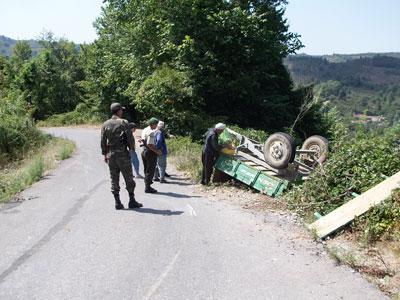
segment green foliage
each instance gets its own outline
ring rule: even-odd
[[[156,116],[167,123],[171,131],[179,135],[185,135],[189,133],[201,133],[205,130],[204,125],[204,121],[205,117],[202,111],[202,105],[201,100],[195,94],[190,80],[186,73],[182,72],[163,66],[146,79],[141,86],[137,94],[134,102],[137,110],[147,119],[153,116]]]
[[[358,218],[354,227],[357,230],[361,231],[361,237],[368,242],[373,242],[382,239],[395,239],[400,242],[400,189],[393,192],[391,197],[373,208],[364,215]]]
[[[317,211],[323,215],[328,213],[346,202],[352,198],[351,192],[362,193],[383,180],[382,175],[390,176],[397,172],[400,168],[400,149],[398,145],[398,141],[400,132],[400,126],[397,127],[391,130],[387,130],[384,135],[358,135],[351,139],[349,135],[343,134],[341,127],[337,128],[337,138],[334,142],[334,146],[327,161],[323,167],[314,171],[310,178],[301,185],[295,187],[286,195],[286,199],[291,207],[299,211],[301,214],[310,216],[313,212]]]
[[[22,66],[19,72],[15,77],[15,87],[22,92],[25,100],[33,109],[33,117],[40,120],[44,119],[54,114],[66,112],[73,110],[80,101],[82,92],[77,83],[85,78],[81,62],[75,44],[64,40],[55,41],[50,35],[47,40],[42,41],[43,48],[37,57],[30,60]]]
[[[11,58],[13,62],[14,67],[17,68],[21,67],[23,63],[24,63],[29,60],[32,56],[32,51],[30,46],[27,42],[23,41],[18,41],[15,45],[13,49]]]
[[[75,149],[75,144],[71,141],[64,141],[66,142],[62,144],[58,151],[58,159],[60,160],[64,160],[70,158]]]
[[[201,163],[201,145],[192,141],[189,137],[175,137],[167,140],[168,154],[169,159],[173,162],[177,169],[186,173],[194,180],[198,181],[201,177],[202,164]]]
[[[96,124],[100,123],[108,117],[104,114],[99,112],[96,106],[87,105],[86,103],[80,103],[74,110],[66,113],[60,114],[56,114],[50,117],[43,121],[40,121],[36,124],[41,127],[50,126],[66,126],[70,125],[91,124]]]
[[[28,113],[25,109],[22,100],[17,95],[13,95],[15,98],[10,98],[0,99],[0,165],[1,165],[10,160],[20,159],[30,148],[41,145],[44,141],[44,136],[35,127]]]
[[[245,127],[277,129],[290,125],[296,117],[301,100],[292,96],[292,83],[289,75],[281,62],[284,57],[300,48],[301,44],[297,35],[289,32],[287,24],[283,17],[285,1],[217,1],[169,0],[161,2],[147,0],[143,1],[109,0],[96,24],[99,38],[93,46],[93,64],[97,68],[91,68],[92,78],[96,80],[100,96],[100,106],[105,110],[114,99],[126,104],[138,104],[137,95],[144,92],[143,83],[148,80],[144,86],[158,97],[166,91],[165,85],[157,85],[154,81],[166,72],[166,64],[170,69],[170,75],[180,79],[179,89],[185,88],[184,96],[180,91],[179,97],[185,98],[190,94],[195,105],[192,117],[198,116],[196,109],[201,109],[206,115]],[[170,109],[181,111],[182,102],[178,101]],[[138,106],[139,116],[144,112],[144,106]],[[179,92],[168,89],[171,94]],[[160,88],[161,92],[154,92]]]
[[[234,131],[239,133],[249,138],[259,142],[264,142],[268,137],[268,133],[262,130],[258,130],[251,128],[246,128],[244,129],[236,125],[229,125],[228,127]]]
[[[8,200],[14,194],[21,191],[28,186],[37,181],[41,178],[44,172],[45,168],[45,164],[42,156],[36,156],[31,159],[29,163],[27,164],[18,172],[11,174],[0,172],[0,203]]]
[[[46,171],[54,167],[56,159],[61,159],[63,155],[66,159],[71,153],[75,147],[72,142],[58,138],[52,138],[48,136],[40,147],[34,147],[27,153],[23,159],[17,162],[8,163],[5,168],[0,168],[0,203],[9,200],[16,194],[40,179]]]

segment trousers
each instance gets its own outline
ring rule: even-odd
[[[140,165],[138,156],[135,150],[130,150],[129,152],[132,166],[135,171],[135,175],[139,175],[139,167]]]
[[[142,159],[144,168],[145,178],[145,180],[144,178],[146,188],[149,188],[153,181],[154,176],[156,167],[157,159],[157,154],[150,150],[146,149],[144,149],[142,153]]]
[[[133,194],[136,186],[133,176],[132,170],[131,163],[128,151],[116,151],[110,153],[108,163],[110,173],[111,183],[111,192],[114,194],[119,194],[120,190],[120,184],[119,186],[120,177],[121,172],[125,181],[126,187],[129,194]]]
[[[154,179],[158,179],[163,180],[165,179],[165,175],[167,163],[167,155],[165,154],[164,156],[164,154],[157,157],[157,161],[156,168],[155,172]]]
[[[201,183],[203,184],[207,184],[210,182],[213,171],[214,164],[217,157],[214,153],[205,151],[202,151],[202,156],[201,158],[203,166],[202,173],[202,178]]]

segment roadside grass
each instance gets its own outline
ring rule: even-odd
[[[65,143],[62,143],[58,151],[58,159],[60,160],[64,160],[70,158],[75,148],[75,144],[67,140],[66,139]]]
[[[192,141],[189,137],[175,137],[167,140],[167,145],[169,153],[168,156],[170,161],[177,169],[177,170],[181,171],[190,177],[193,181],[199,181],[201,177],[202,164],[201,163],[201,145]]]
[[[8,202],[12,199],[14,195],[22,191],[34,183],[40,180],[44,176],[46,172],[56,167],[60,161],[69,158],[75,149],[75,144],[71,141],[65,139],[49,137],[47,142],[44,145],[32,150],[25,155],[25,158],[17,162],[11,163],[5,166],[0,169],[0,203]]]

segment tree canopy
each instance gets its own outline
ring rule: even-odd
[[[169,68],[171,75],[184,73],[188,78],[185,83],[201,109],[201,113],[210,118],[217,117],[228,122],[247,127],[275,129],[290,125],[297,113],[301,101],[292,91],[292,81],[282,62],[283,58],[299,49],[301,45],[297,34],[289,32],[287,23],[283,16],[286,1],[272,0],[243,1],[203,0],[108,0],[96,24],[99,38],[95,41],[93,62],[96,66],[95,70],[102,107],[107,107],[111,101],[116,100],[132,105],[141,116],[148,117],[150,112],[143,102],[151,100],[141,97],[144,85],[148,86],[147,78],[158,77],[161,68]],[[167,109],[158,116],[170,121],[174,118],[180,118],[179,114],[171,116],[171,110]],[[164,103],[167,96],[159,92],[158,99],[152,98],[153,103]]]

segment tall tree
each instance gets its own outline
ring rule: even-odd
[[[302,46],[297,35],[289,32],[286,21],[283,16],[285,1],[280,0],[236,1],[212,0],[166,0],[161,2],[154,0],[108,0],[96,25],[100,37],[95,43],[96,62],[101,80],[99,87],[103,96],[104,108],[114,94],[122,102],[135,104],[137,108],[146,107],[140,103],[144,98],[137,95],[144,81],[165,65],[172,69],[185,72],[190,78],[190,83],[196,97],[201,100],[204,113],[213,117],[221,117],[232,123],[266,129],[274,129],[290,125],[297,113],[301,100],[292,91],[292,81],[282,62],[284,56],[297,50]],[[160,95],[160,102],[164,98]],[[145,115],[147,111],[140,111]]]
[[[11,59],[16,66],[19,67],[24,63],[29,60],[32,56],[32,50],[29,44],[25,41],[17,41],[14,47],[13,47]]]
[[[15,79],[15,85],[23,94],[25,101],[34,108],[33,116],[37,119],[43,119],[57,113],[67,112],[74,109],[81,99],[82,91],[78,83],[84,79],[83,64],[81,60],[75,44],[66,40],[55,40],[52,36],[48,36],[48,39],[41,41],[43,47],[37,57],[30,60],[21,67]]]

